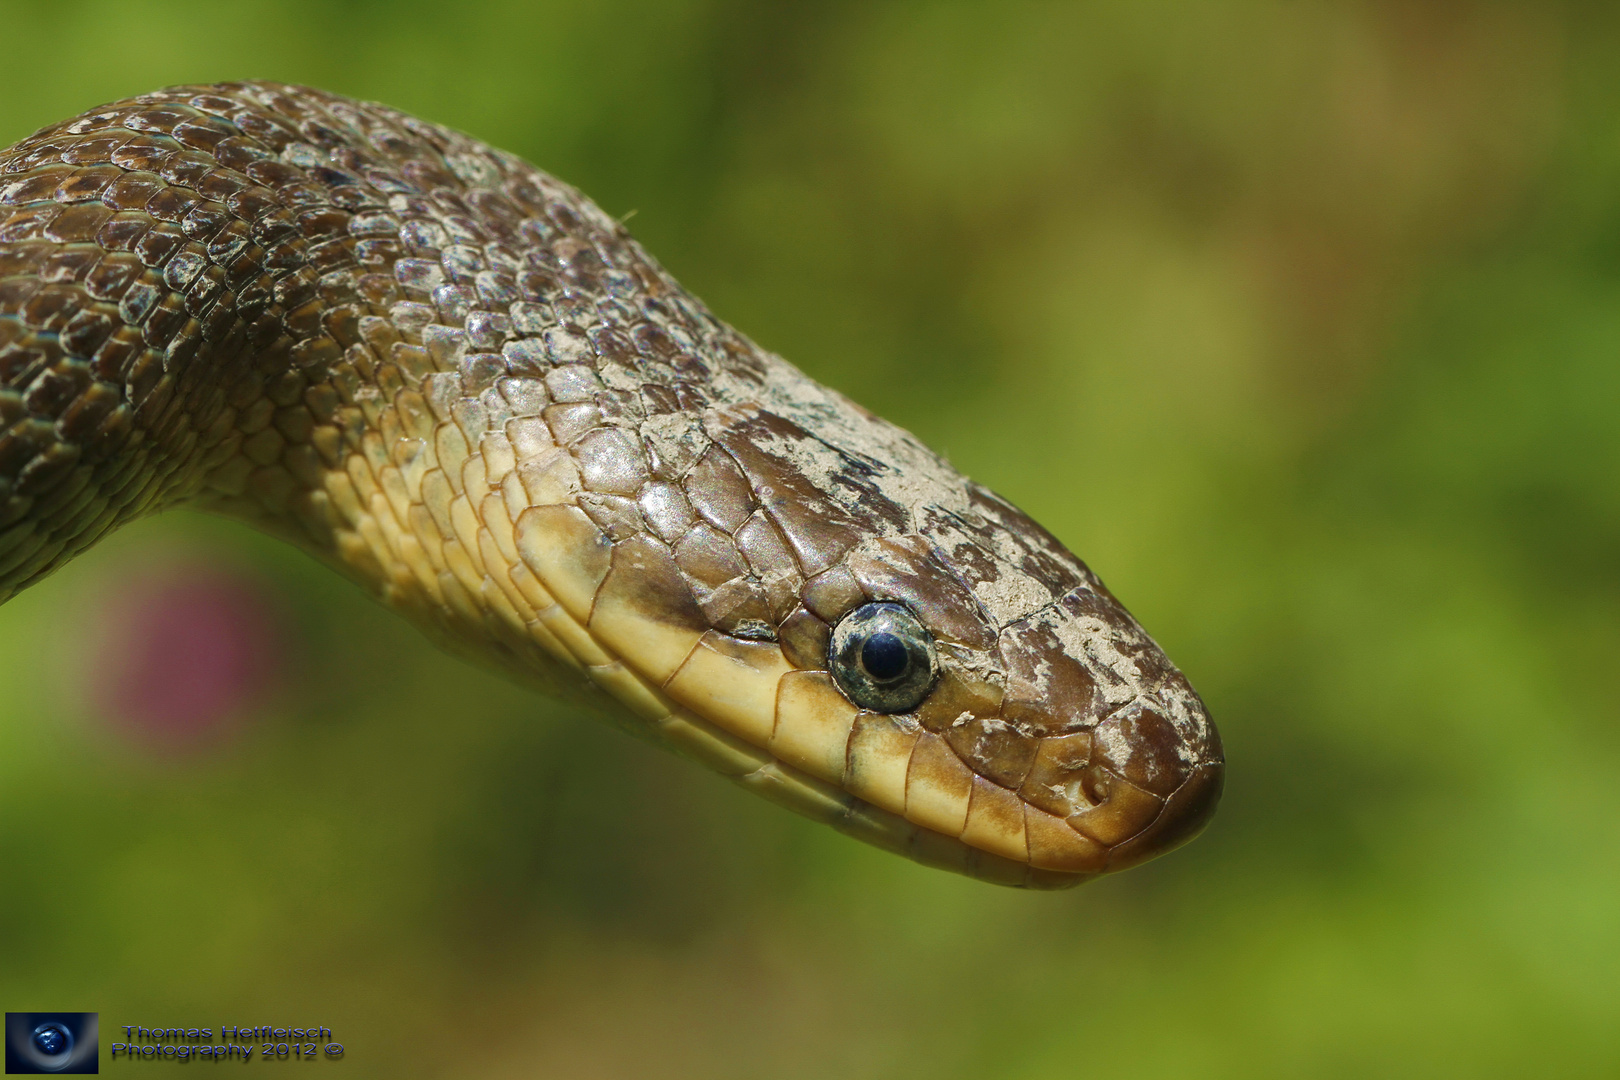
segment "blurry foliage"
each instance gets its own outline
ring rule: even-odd
[[[304,557],[227,524],[181,514],[136,526],[0,611],[0,991],[8,1008],[100,1008],[104,1024],[324,1022],[340,1032],[351,1076],[891,1077],[1613,1075],[1620,1066],[1620,786],[1620,664],[1620,24],[1604,4],[1506,2],[758,3],[694,1],[8,4],[4,141],[105,100],[170,83],[252,76],[307,82],[396,105],[514,150],[590,192],[725,319],[925,439],[1043,521],[1100,571],[1202,689],[1222,727],[1230,762],[1226,802],[1207,836],[1168,859],[1065,895],[1023,895],[949,877],[867,849],[446,657]],[[170,759],[119,741],[67,692],[97,592],[145,551],[206,547],[252,567],[296,609],[304,657],[278,708],[230,746]]]

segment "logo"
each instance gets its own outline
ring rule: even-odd
[[[5,1074],[10,1075],[51,1074],[99,1074],[98,1033],[98,1013],[11,1013],[5,1014]]]

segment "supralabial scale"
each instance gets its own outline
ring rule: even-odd
[[[322,557],[443,642],[604,713],[789,808],[910,858],[1004,884],[1055,888],[1144,861],[1194,836],[1216,807],[1224,764],[1218,737],[1196,692],[1093,573],[1038,524],[893,426],[730,329],[680,286],[615,221],[577,191],[509,154],[397,111],[298,86],[239,83],[174,88],[92,109],[0,152],[0,602],[36,581],[124,521],[181,504],[239,516]]]

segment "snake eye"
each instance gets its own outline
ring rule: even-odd
[[[829,654],[829,669],[840,688],[857,707],[877,712],[894,713],[909,711],[926,698],[936,679],[937,667],[933,638],[910,611],[896,603],[870,603],[848,613],[833,630]]]

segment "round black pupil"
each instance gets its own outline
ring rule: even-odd
[[[861,651],[861,663],[870,676],[880,681],[893,679],[903,674],[909,663],[909,655],[904,641],[895,634],[881,631],[872,635],[863,645]]]

